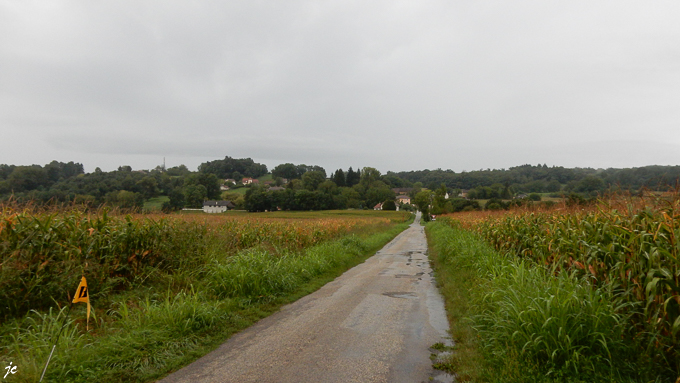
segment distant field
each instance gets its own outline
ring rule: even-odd
[[[178,213],[184,215],[205,215],[218,217],[225,216],[246,216],[251,218],[264,219],[311,219],[334,218],[388,218],[393,221],[402,221],[411,214],[407,212],[362,210],[336,210],[314,211],[285,211],[265,212],[251,213],[241,210],[233,210],[223,213],[213,214],[209,214],[196,210],[186,210]]]
[[[270,173],[258,178],[259,181],[261,182],[268,181],[272,181],[273,179],[273,177],[271,173]]]
[[[542,196],[541,197],[541,201],[548,201],[556,202],[561,202],[564,200],[561,198],[556,198],[547,196],[552,193],[537,193]],[[481,206],[483,207],[490,200],[486,199],[476,199]],[[507,202],[513,200],[508,199],[504,199],[501,201]]]
[[[239,188],[231,188],[225,192],[238,194],[244,195],[248,189],[247,187],[241,187]]]
[[[161,210],[162,206],[163,203],[169,201],[169,197],[167,196],[158,196],[160,197],[155,197],[148,200],[144,203],[143,208],[146,210]]]

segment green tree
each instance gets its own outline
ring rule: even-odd
[[[236,159],[226,156],[224,159],[211,161],[203,163],[199,166],[199,173],[210,173],[221,179],[230,178],[234,178],[234,173],[237,172],[244,174],[248,177],[256,178],[264,175],[268,173],[266,165],[256,163],[250,158]]]
[[[347,187],[351,187],[359,183],[360,179],[360,174],[359,174],[352,169],[352,167],[350,167],[347,172],[346,177],[346,185]]]
[[[452,205],[448,201],[446,197],[448,191],[445,184],[442,183],[434,192],[432,204],[431,213],[436,215],[441,214],[447,213],[452,211]]]
[[[189,169],[184,165],[182,165],[184,164],[177,166],[167,169],[166,173],[170,176],[180,177],[185,176],[191,173]]]
[[[146,199],[152,198],[158,195],[158,183],[154,177],[151,176],[147,176],[136,182],[137,189],[144,197]]]
[[[276,166],[271,172],[273,177],[287,178],[285,179],[291,180],[299,177],[298,173],[297,168],[294,164],[290,163],[281,164]]]
[[[596,176],[586,176],[581,180],[575,188],[576,192],[586,193],[597,192],[603,191],[605,186],[604,181],[600,178]]]
[[[423,190],[415,195],[414,201],[419,210],[423,213],[423,215],[429,214],[429,207],[432,202],[434,195],[435,194],[428,190]]]
[[[395,200],[387,200],[383,203],[382,208],[384,210],[392,211],[396,210],[396,205],[394,201]]]
[[[7,178],[7,188],[14,192],[21,192],[34,190],[38,188],[47,186],[49,183],[48,175],[42,167],[38,165],[31,166],[17,166],[11,174]]]
[[[313,191],[317,190],[318,186],[326,180],[324,172],[318,171],[308,171],[302,175],[302,179],[303,187],[309,191]]]
[[[143,206],[144,198],[142,194],[124,190],[109,192],[106,197],[106,201],[112,205],[125,209],[129,209],[140,208]]]
[[[380,180],[381,174],[377,169],[370,167],[364,167],[361,173],[360,179],[360,183],[365,187],[369,187],[376,181]]]
[[[416,198],[414,197],[422,190],[423,186],[422,182],[415,182],[413,185],[412,191],[409,194],[412,200]]]
[[[184,208],[185,202],[185,195],[180,187],[174,189],[169,193],[168,198],[169,196],[169,201],[164,202],[161,209],[165,212],[175,211],[180,210]]]
[[[334,195],[338,194],[338,186],[333,181],[329,180],[326,180],[319,184],[320,185],[316,188],[323,193],[330,195]]]
[[[555,193],[560,191],[562,186],[561,185],[557,180],[552,180],[548,182],[546,186],[546,191],[551,193]]]
[[[232,173],[232,178],[237,182],[235,183],[240,184],[242,181],[244,177],[240,172],[236,171]]]
[[[184,187],[183,191],[185,198],[185,205],[190,208],[202,208],[203,204],[207,197],[207,191],[204,185],[198,184],[189,184]]]
[[[252,186],[246,191],[245,198],[245,207],[247,211],[253,212],[257,212],[268,211],[272,210],[272,197],[263,186]]]
[[[343,203],[345,208],[352,208],[356,209],[361,207],[361,196],[355,189],[348,187],[344,187],[340,188],[339,187],[340,193],[339,201]]]
[[[209,173],[194,173],[185,178],[185,185],[201,185],[205,188],[206,192],[205,197],[209,199],[218,199],[220,195],[220,181],[215,174]]]
[[[381,181],[375,181],[372,186],[367,189],[365,193],[366,206],[371,208],[377,204],[383,202],[387,200],[395,200],[395,194],[386,184]]]
[[[332,179],[335,184],[339,187],[343,187],[346,186],[346,178],[344,173],[342,169],[338,169],[334,174]]]

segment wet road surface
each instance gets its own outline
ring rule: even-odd
[[[451,380],[433,371],[429,347],[438,342],[446,342],[448,325],[441,297],[436,289],[426,254],[427,246],[423,228],[417,216],[416,222],[364,263],[351,269],[316,292],[284,307],[278,312],[235,335],[213,352],[160,381],[166,383],[259,382],[410,382],[447,381]]]

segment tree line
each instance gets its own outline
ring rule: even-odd
[[[374,167],[339,169],[328,175],[322,166],[286,163],[272,168],[273,186],[283,186],[270,190],[269,185],[253,186],[238,201],[239,207],[253,211],[280,209],[291,210],[310,210],[356,208],[373,208],[376,204],[394,200],[393,188],[410,188],[413,201],[420,190],[427,188],[433,193],[444,189],[453,198],[466,191],[467,200],[451,198],[449,205],[433,203],[427,204],[442,210],[453,210],[477,208],[469,199],[482,199],[507,200],[523,193],[576,194],[587,197],[612,189],[620,189],[636,192],[643,188],[659,190],[675,186],[680,176],[680,166],[650,166],[626,169],[605,169],[550,167],[543,165],[525,165],[504,169],[490,169],[458,173],[451,170],[424,170],[382,174]],[[269,173],[266,165],[257,163],[250,158],[236,159],[228,156],[223,159],[205,162],[195,172],[182,165],[166,169],[160,166],[150,170],[135,171],[129,166],[120,166],[117,170],[105,172],[98,168],[93,173],[85,173],[81,163],[53,161],[45,165],[20,166],[0,164],[0,201],[77,203],[95,206],[106,204],[127,208],[141,207],[145,201],[158,196],[167,196],[166,210],[176,210],[185,207],[200,208],[206,199],[220,199],[226,196],[220,188],[228,178],[235,180],[238,186],[243,177],[258,178]],[[435,195],[429,195],[431,202],[436,202]]]
[[[457,172],[442,169],[387,173],[412,183],[419,182],[433,190],[443,184],[450,189],[469,190],[476,190],[480,198],[492,198],[485,194],[496,193],[505,189],[511,190],[515,193],[575,193],[595,195],[610,189],[637,192],[643,188],[654,190],[664,190],[670,187],[675,187],[680,177],[680,166],[650,166],[620,169],[566,168],[558,166],[534,165],[525,164],[507,169],[492,169]],[[493,197],[502,198],[499,194]],[[490,188],[494,191],[482,188]]]

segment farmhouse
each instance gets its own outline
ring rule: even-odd
[[[203,211],[206,213],[220,213],[225,212],[229,209],[234,209],[235,205],[230,201],[205,201],[203,205]]]
[[[400,195],[396,197],[396,199],[397,203],[410,204],[411,202],[411,200],[409,196],[405,195]]]
[[[383,203],[382,205],[382,203],[378,203],[378,204],[374,206],[374,210],[382,210]]]

